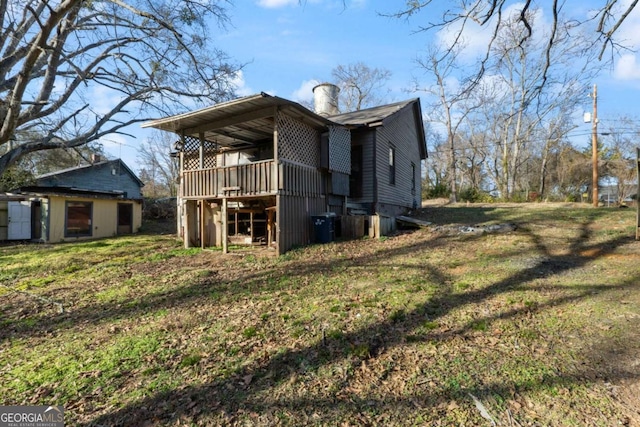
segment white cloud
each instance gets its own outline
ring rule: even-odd
[[[117,105],[122,99],[122,95],[114,90],[97,84],[90,87],[91,110],[98,115],[105,115],[111,111],[115,105]]]
[[[628,15],[621,26],[614,35],[614,37],[618,43],[633,50],[640,48],[640,40],[637,35],[640,31],[640,10],[637,6]],[[630,0],[624,0],[613,13],[617,16],[620,16],[624,10],[625,12],[630,5]]]
[[[321,82],[317,81],[319,80],[312,79],[310,80],[306,80],[302,82],[298,89],[295,90],[292,94],[292,100],[299,102],[313,102],[313,94],[312,89]]]
[[[260,0],[257,2],[258,6],[266,8],[279,8],[292,5],[297,5],[299,4],[299,0]]]
[[[461,53],[461,59],[473,60],[480,56],[484,56],[491,40],[494,36],[496,18],[492,18],[490,21],[482,25],[475,21],[470,19],[465,21],[460,20],[444,27],[437,33],[437,39],[440,46],[446,49],[455,44],[463,46]],[[545,18],[543,8],[538,8],[533,17],[535,24],[534,38],[541,37],[547,32],[550,27],[549,23]],[[519,16],[525,3],[514,3],[504,10],[501,18],[503,23],[515,17]]]
[[[632,54],[625,54],[620,57],[620,59],[616,62],[613,76],[615,79],[622,80],[640,80],[640,64],[638,63],[636,55]]]
[[[305,0],[302,2],[299,0],[257,0],[257,5],[264,8],[268,8],[272,9],[281,8],[288,6],[304,6],[309,3],[310,4],[322,4],[326,0]],[[367,0],[353,0],[355,7],[361,7],[365,4]],[[344,9],[344,4],[340,1],[335,2],[341,4]],[[330,7],[332,2],[329,2]]]
[[[235,91],[238,96],[246,96],[251,95],[255,93],[252,88],[247,85],[244,76],[243,71],[239,70],[235,75],[231,82],[231,84],[234,88]]]
[[[110,134],[103,137],[97,141],[104,147],[104,149],[116,155],[124,146],[128,146],[128,139],[124,135],[116,134]]]
[[[637,35],[640,33],[640,8],[636,7],[626,18],[623,24],[614,36],[616,42],[633,51],[640,49],[640,40]],[[637,56],[633,53],[625,53],[616,61],[613,73],[613,77],[618,80],[628,81],[640,79],[640,64]],[[628,8],[630,0],[625,0],[619,7],[619,12]]]

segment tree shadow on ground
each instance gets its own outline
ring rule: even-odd
[[[407,342],[407,337],[427,320],[434,320],[462,307],[480,303],[496,295],[523,288],[542,275],[549,277],[569,272],[605,256],[631,240],[627,237],[620,237],[593,244],[587,244],[589,236],[589,222],[580,225],[582,233],[570,243],[567,251],[561,255],[550,253],[541,239],[529,232],[541,255],[527,267],[512,275],[482,288],[460,293],[453,292],[445,271],[436,266],[424,265],[433,281],[441,285],[437,292],[429,301],[399,317],[392,316],[377,323],[336,338],[326,337],[309,346],[290,350],[249,364],[237,372],[206,384],[182,387],[158,393],[96,418],[86,425],[141,425],[150,420],[169,423],[181,420],[195,420],[213,413],[226,414],[228,423],[238,422],[237,415],[255,414],[257,423],[261,414],[281,411],[307,414],[309,420],[320,423],[335,420],[339,414],[347,414],[357,420],[358,416],[376,407],[376,413],[396,413],[423,405],[432,404],[444,395],[464,397],[463,394],[486,395],[508,395],[515,390],[522,392],[538,389],[553,384],[568,384],[582,381],[593,373],[594,362],[587,353],[582,355],[585,369],[567,373],[560,372],[525,382],[507,381],[479,385],[463,390],[454,386],[446,387],[436,394],[428,389],[402,398],[361,400],[344,392],[350,382],[348,376],[328,398],[281,398],[269,394],[272,387],[295,377],[297,367],[303,363],[307,370],[315,371],[324,366],[353,356],[344,343],[360,343],[367,350],[357,359],[366,364]],[[515,308],[509,311],[478,318],[489,322],[496,316],[503,318],[515,317],[533,311],[577,302],[594,294],[636,287],[640,277],[636,275],[617,285],[585,284],[575,287],[572,293],[533,307]],[[353,257],[342,261],[343,265],[373,266],[394,256],[400,259],[402,254],[446,244],[446,238],[441,241],[428,240],[363,257]],[[171,305],[202,297],[202,293],[186,292],[184,296],[169,295],[150,303],[155,307],[166,305],[171,298]],[[442,340],[468,331],[474,326],[470,323],[445,333],[430,333],[417,337],[426,340]],[[331,267],[333,261],[312,263],[299,267],[298,274],[302,275],[325,270]],[[248,275],[245,282],[251,287],[265,291],[263,282],[269,273],[262,272]],[[625,368],[606,373],[610,379],[637,379],[640,375]],[[115,311],[110,317],[132,315],[132,310]],[[605,348],[611,343],[600,343]]]

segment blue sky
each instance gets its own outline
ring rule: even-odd
[[[345,65],[360,61],[371,67],[385,68],[393,72],[389,84],[389,102],[416,97],[423,94],[408,91],[414,78],[425,79],[423,72],[416,66],[415,58],[423,52],[435,33],[415,32],[429,17],[423,14],[408,20],[385,17],[380,14],[394,12],[404,1],[362,0],[347,0],[346,5],[340,0],[237,0],[229,9],[230,23],[224,31],[213,28],[212,44],[240,63],[247,63],[236,81],[239,96],[263,92],[298,101],[310,100],[312,87],[318,82],[330,80],[332,69],[338,65]],[[633,52],[627,52],[594,82],[598,85],[598,108],[602,127],[622,114],[640,117],[640,58]],[[136,126],[129,130],[136,138],[113,136],[102,141],[108,154],[122,158],[136,170],[137,146],[151,133]],[[640,10],[636,10],[620,30],[619,37],[633,48],[640,49]],[[590,3],[598,5],[602,2],[571,0],[566,3],[578,5],[570,12],[581,18],[588,13]],[[577,123],[576,132],[588,134],[591,128],[589,124]],[[591,103],[586,90],[584,110],[591,111]],[[479,31],[473,39],[481,42],[483,35]]]

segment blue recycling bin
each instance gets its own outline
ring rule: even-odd
[[[312,221],[314,226],[315,236],[315,243],[329,243],[335,239],[335,215],[321,214],[323,215],[316,215],[312,216]]]

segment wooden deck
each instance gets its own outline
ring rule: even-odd
[[[276,175],[274,171],[275,164],[273,160],[267,160],[243,165],[220,167],[215,168],[184,171],[181,184],[183,198],[219,198],[233,196],[251,196],[272,194],[276,192],[275,183],[273,179]]]
[[[243,197],[252,197],[269,195],[284,194],[302,196],[318,196],[323,194],[324,186],[321,172],[317,168],[285,160],[281,160],[278,166],[273,159],[241,165],[183,171],[181,185],[181,194],[183,198],[188,199]]]

